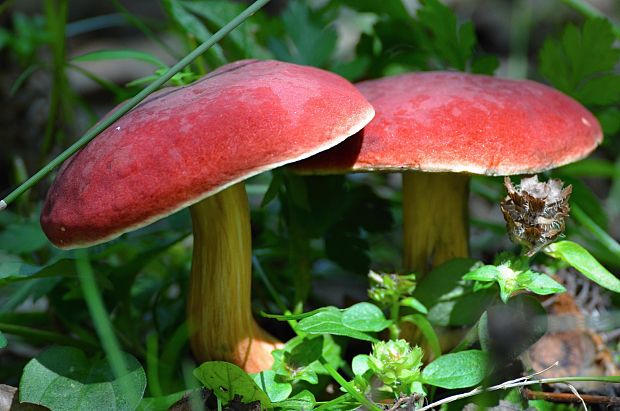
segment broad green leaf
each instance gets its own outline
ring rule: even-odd
[[[367,302],[361,302],[363,303],[358,303],[348,308],[343,311],[342,322],[344,325],[357,331],[372,332],[378,332],[383,330],[391,324],[391,321],[386,319],[381,309],[375,305]]]
[[[284,358],[287,364],[294,369],[308,366],[313,362],[318,360],[321,356],[323,351],[323,344],[324,340],[323,336],[317,336],[310,338],[306,337],[289,352],[291,353],[286,353]]]
[[[12,282],[39,278],[60,276],[65,277],[72,277],[76,276],[75,263],[75,259],[62,259],[45,266],[37,266],[28,264],[18,261],[0,261],[0,286]]]
[[[105,60],[136,60],[146,62],[154,65],[160,68],[168,68],[168,66],[158,58],[150,53],[134,50],[100,50],[81,55],[74,58],[70,61],[75,62],[100,61]]]
[[[492,265],[485,265],[474,270],[470,272],[463,276],[463,280],[488,281],[495,281],[500,274],[500,270],[496,266]]]
[[[517,283],[522,287],[538,295],[547,295],[557,293],[561,293],[566,291],[565,287],[560,284],[547,275],[530,271],[526,271],[517,275]]]
[[[273,405],[282,411],[308,411],[313,410],[316,402],[314,395],[309,390],[304,390],[290,398],[283,401],[277,403]]]
[[[368,341],[377,341],[375,338],[357,330],[348,327],[343,324],[343,315],[342,311],[334,307],[328,307],[328,309],[317,313],[309,317],[302,319],[298,324],[298,331],[310,334],[329,334],[345,336],[352,338]]]
[[[1,331],[0,332],[0,349],[5,348],[7,345],[7,340],[5,336],[3,335]]]
[[[94,410],[103,411],[131,411],[135,409],[143,395],[146,385],[146,377],[144,371],[138,361],[130,355],[125,354],[125,361],[129,367],[128,373],[120,378],[116,378],[105,360],[89,360],[80,350],[70,347],[54,347],[43,352],[29,362],[24,369],[19,387],[20,401],[42,405],[56,411],[90,411]]]
[[[588,278],[603,287],[615,292],[620,293],[620,280],[599,263],[587,250],[580,245],[571,241],[561,241],[549,245],[544,250],[545,253],[553,257],[564,261]]]
[[[428,309],[417,299],[413,297],[407,297],[400,301],[400,305],[403,306],[409,307],[423,314],[427,314],[428,313]]]
[[[280,382],[275,372],[271,370],[267,370],[253,375],[254,382],[267,394],[272,402],[284,401],[289,396],[292,391],[292,387],[291,384],[284,382]]]
[[[241,397],[243,403],[251,403],[259,400],[263,408],[271,408],[271,402],[268,396],[254,381],[249,375],[236,365],[221,361],[213,361],[204,363],[193,371],[193,375],[207,388],[213,390],[214,394],[226,405],[237,395]]]
[[[487,373],[488,361],[488,354],[482,351],[476,350],[468,350],[444,355],[427,365],[422,372],[422,378],[425,383],[436,386],[449,389],[453,389],[470,387],[478,384],[483,380]]]
[[[29,253],[37,250],[45,246],[48,242],[38,222],[28,222],[9,225],[0,231],[0,249],[10,253]]]

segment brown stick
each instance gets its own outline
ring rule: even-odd
[[[581,403],[581,399],[587,404],[616,405],[620,405],[620,397],[616,397],[593,395],[581,395],[581,398],[571,393],[559,393],[536,391],[531,390],[525,387],[522,391],[522,395],[525,399],[532,400],[543,400],[558,403]]]

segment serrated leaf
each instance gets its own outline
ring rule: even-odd
[[[389,326],[392,322],[385,318],[384,314],[380,308],[373,304],[365,302],[358,303],[344,310],[343,309],[342,322],[345,326],[359,331],[370,332],[378,332],[383,330]]]
[[[120,378],[116,378],[105,360],[88,360],[82,351],[72,347],[54,347],[43,352],[29,362],[24,369],[19,388],[21,402],[27,402],[45,406],[55,411],[89,411],[93,410],[108,411],[132,411],[136,408],[142,397],[146,386],[146,377],[144,371],[138,361],[130,355],[125,354],[125,361],[129,368],[128,373]]]
[[[425,383],[439,387],[450,389],[464,388],[473,386],[478,384],[483,380],[487,373],[488,367],[488,354],[482,351],[476,350],[468,350],[444,355],[430,363],[422,372],[422,378]]]
[[[476,40],[473,25],[471,21],[459,26],[456,15],[446,6],[437,0],[423,0],[422,7],[418,9],[417,14],[420,25],[424,28],[428,36],[427,42],[440,59],[444,60],[447,66],[455,68],[461,71],[466,71],[468,60],[471,58]]]
[[[254,382],[267,394],[272,402],[284,401],[289,396],[292,391],[292,386],[288,383],[279,381],[275,372],[271,370],[267,370],[253,375]]]
[[[193,375],[207,388],[213,390],[214,394],[226,405],[236,397],[234,396],[240,396],[243,403],[251,403],[256,401],[260,401],[262,408],[271,408],[271,402],[268,396],[254,381],[247,373],[237,366],[233,364],[221,361],[210,361],[203,364],[194,370]]]
[[[298,331],[310,334],[329,334],[345,336],[352,338],[368,341],[377,341],[376,339],[360,331],[355,330],[344,325],[342,319],[343,315],[342,311],[334,307],[328,307],[328,309],[301,320],[298,324]]]
[[[612,72],[620,57],[620,49],[612,47],[615,40],[612,25],[604,18],[593,18],[585,21],[581,28],[571,25],[567,26],[559,40],[547,39],[542,47],[539,58],[540,62],[539,71],[557,88],[586,104],[600,105],[615,101],[620,97],[620,76]]]
[[[564,261],[588,278],[603,287],[615,292],[620,293],[620,280],[599,263],[587,250],[580,245],[571,241],[561,241],[549,245],[543,250],[546,254]]]
[[[288,2],[286,10],[280,15],[288,41],[272,38],[269,42],[270,48],[278,59],[295,63],[320,67],[325,65],[336,47],[337,35],[332,26],[320,21],[312,12],[307,2],[296,0]]]

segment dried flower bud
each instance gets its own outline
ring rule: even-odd
[[[501,210],[507,223],[509,236],[512,241],[524,247],[525,255],[531,256],[547,245],[555,241],[565,231],[565,222],[570,210],[568,202],[572,189],[570,185],[564,188],[561,180],[552,179],[547,182],[539,182],[537,175],[529,178],[523,178],[520,185],[513,186],[509,177],[505,177],[504,182],[509,195],[500,203]]]

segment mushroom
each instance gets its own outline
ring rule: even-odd
[[[274,61],[245,60],[221,67],[189,86],[164,89],[154,94],[115,123],[64,164],[49,191],[41,214],[41,226],[53,244],[66,249],[88,246],[104,242],[151,223],[190,205],[193,225],[194,245],[187,311],[191,347],[198,360],[225,360],[241,366],[247,371],[256,372],[270,367],[273,360],[270,353],[280,343],[260,329],[253,319],[251,308],[251,239],[248,203],[243,180],[267,170],[307,157],[334,146],[361,129],[375,115],[372,107],[353,85],[339,76],[319,69]]]
[[[602,140],[601,128],[595,117],[576,101],[554,89],[532,81],[508,79],[454,72],[425,72],[406,74],[358,83],[357,87],[375,107],[376,116],[360,133],[334,148],[292,166],[299,173],[311,174],[380,171],[403,171],[403,223],[404,239],[403,264],[406,271],[421,274],[451,258],[468,256],[468,217],[469,173],[493,176],[536,173],[581,159],[591,152]]]

